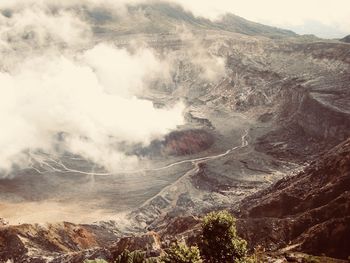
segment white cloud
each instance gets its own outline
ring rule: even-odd
[[[83,60],[96,71],[97,76],[99,80],[103,85],[108,93],[122,95],[125,97],[129,97],[138,91],[142,91],[144,85],[147,85],[146,80],[154,78],[168,78],[169,68],[168,64],[165,62],[159,61],[149,49],[136,50],[132,56],[126,49],[117,50],[119,49],[112,49],[104,44],[100,44],[84,54]],[[144,70],[146,69],[153,69],[151,70]]]
[[[30,8],[24,9],[17,12],[13,12],[9,18],[0,14],[0,37],[3,42],[9,42],[8,45],[15,45],[24,44],[27,42],[40,47],[44,46],[50,43],[60,43],[81,44],[80,41],[87,38],[89,31],[89,27],[76,17],[75,17],[70,13],[60,10],[58,14],[53,15],[38,7],[35,6]]]
[[[6,128],[0,132],[0,156],[2,168],[9,168],[16,157],[27,149],[42,149],[48,152],[53,151],[55,140],[57,133],[62,132],[66,133],[65,149],[99,163],[109,169],[114,169],[131,161],[135,161],[135,158],[127,160],[123,154],[118,152],[117,143],[123,141],[131,143],[147,143],[153,138],[165,134],[183,122],[182,107],[181,103],[172,109],[154,109],[152,102],[138,99],[129,92],[128,97],[123,97],[128,88],[146,83],[146,79],[154,73],[154,69],[149,66],[150,63],[160,70],[161,62],[147,50],[141,51],[133,55],[124,50],[120,50],[106,45],[100,45],[87,51],[76,60],[62,56],[43,56],[27,60],[10,73],[0,73],[1,92],[0,101],[0,121]],[[122,66],[122,73],[128,72],[126,78],[116,71]],[[148,63],[142,61],[146,56]],[[132,70],[137,64],[137,69]]]
[[[225,64],[225,58],[214,55],[218,53],[214,45],[209,48],[204,46],[200,39],[196,39],[196,37],[185,27],[178,27],[177,32],[178,36],[184,41],[188,41],[188,45],[184,51],[185,58],[182,58],[182,60],[189,60],[192,65],[192,67],[199,70],[198,78],[207,82],[215,82],[224,77],[226,73]],[[176,52],[172,57],[173,61],[179,59]]]

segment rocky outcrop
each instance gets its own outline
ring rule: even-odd
[[[349,252],[346,244],[350,243],[349,236],[350,226],[349,221],[350,213],[350,139],[349,139],[321,156],[298,175],[283,179],[265,190],[245,199],[241,204],[239,213],[240,219],[238,223],[240,233],[253,245],[261,244],[272,249],[280,248],[291,243],[296,244],[297,249],[313,254],[325,253],[330,256],[347,259]]]
[[[153,232],[150,232],[143,235],[130,237],[125,237],[121,239],[120,240],[111,250],[112,254],[115,258],[126,250],[132,251],[139,250],[147,251],[148,256],[155,257],[160,255],[162,250],[161,247],[161,241],[160,237],[157,233]]]
[[[284,84],[285,88],[280,93],[280,101],[276,115],[276,129],[259,138],[256,149],[260,151],[266,152],[280,159],[295,159],[304,162],[312,159],[320,152],[331,148],[350,137],[350,113],[348,110],[349,104],[347,99],[343,104],[340,100],[350,97],[348,91],[342,88],[336,92],[336,87],[325,89],[321,91],[312,90],[312,88],[300,84],[300,81],[294,80]]]
[[[208,132],[204,130],[189,130],[185,131],[173,132],[166,136],[163,143],[163,147],[162,152],[167,155],[186,155],[198,153],[207,149],[214,143],[213,135]]]
[[[30,260],[36,259],[39,262],[47,262],[49,258],[53,259],[58,256],[70,253],[74,253],[79,254],[83,251],[90,250],[99,247],[110,245],[117,240],[117,236],[112,232],[104,228],[91,225],[77,225],[69,223],[61,223],[59,224],[33,225],[25,224],[17,226],[8,226],[0,227],[0,262],[5,262],[8,260],[14,260],[14,262],[35,262]],[[93,254],[91,250],[89,254]]]
[[[86,259],[94,259],[98,258],[107,260],[113,262],[123,251],[127,250],[131,251],[138,250],[146,251],[148,256],[159,256],[162,251],[160,237],[156,232],[151,232],[144,234],[128,236],[121,238],[116,235],[107,229],[100,226],[92,225],[76,225],[69,223],[64,223],[60,224],[50,224],[42,226],[38,225],[26,225],[0,227],[0,262],[5,262],[8,260],[18,263],[31,262],[44,263],[48,262],[53,263],[81,263]]]
[[[8,225],[8,222],[2,218],[0,218],[0,227],[2,227]]]
[[[325,140],[342,141],[350,136],[350,114],[343,111],[338,110],[317,99],[317,94],[307,93],[303,98],[299,107],[298,116],[295,117],[297,123],[303,128],[305,132],[311,135]]]
[[[150,145],[146,147],[136,150],[136,154],[143,156],[153,157],[156,156],[184,156],[186,155],[197,154],[208,149],[213,145],[214,141],[214,136],[209,132],[205,130],[199,129],[191,129],[189,130],[175,131],[170,133],[162,140],[156,140],[152,141]]]

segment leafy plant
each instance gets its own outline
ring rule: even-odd
[[[237,234],[236,227],[236,220],[229,212],[225,211],[218,212],[214,212],[210,213],[203,219],[202,228],[202,254],[205,260],[212,263],[226,263],[239,262],[246,259],[247,251],[247,243],[244,239],[240,238]]]
[[[304,258],[305,263],[319,263],[320,261],[321,260],[316,257],[309,255]]]
[[[142,251],[137,250],[132,252],[126,250],[120,255],[119,255],[115,262],[116,263],[156,263],[157,261],[156,259],[150,258],[146,258],[146,253]]]
[[[145,259],[145,253],[141,251],[135,251],[131,252],[127,250],[125,250],[122,254],[118,256],[117,261],[116,259],[115,263],[143,263]]]
[[[200,256],[200,252],[198,248],[199,247],[193,246],[189,247],[183,242],[173,244],[169,250],[167,251],[166,255],[161,258],[161,262],[164,263],[202,263],[202,260]]]
[[[102,259],[96,259],[92,260],[85,260],[84,263],[108,263],[108,262]]]

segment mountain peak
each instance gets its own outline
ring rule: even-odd
[[[96,21],[96,17],[101,18],[110,17],[109,10],[94,10],[88,14],[95,20],[98,31],[112,31],[115,33],[149,33],[153,34],[162,33],[170,33],[175,31],[180,26],[184,26],[191,30],[214,30],[225,31],[247,35],[256,36],[264,36],[272,38],[292,37],[297,35],[291,31],[268,26],[253,22],[232,14],[226,14],[221,19],[214,21],[201,17],[197,17],[178,4],[165,2],[154,2],[150,3],[132,4],[127,6],[128,17],[122,15],[117,18],[117,26],[115,22],[102,19]]]
[[[350,35],[345,36],[344,38],[340,39],[340,41],[348,43],[350,43]]]
[[[216,21],[222,29],[233,32],[249,35],[261,35],[273,38],[290,37],[297,36],[297,34],[292,31],[270,26],[265,25],[258,23],[250,21],[239,16],[233,14],[227,13],[220,20]]]

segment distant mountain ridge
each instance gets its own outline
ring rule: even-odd
[[[347,36],[341,39],[340,40],[340,41],[348,43],[350,43],[350,35],[347,35]]]
[[[297,36],[297,34],[290,30],[281,29],[276,27],[269,26],[254,22],[250,21],[238,16],[231,14],[227,14],[216,22],[225,30],[253,36],[256,35],[261,35],[273,38],[284,37],[290,37]]]
[[[192,30],[220,30],[248,35],[264,36],[273,38],[292,37],[297,36],[297,34],[289,30],[280,29],[275,27],[268,26],[253,22],[232,14],[227,14],[218,20],[214,21],[201,17],[194,16],[191,12],[187,11],[179,5],[165,2],[157,2],[153,3],[130,5],[127,6],[128,16],[120,16],[114,19],[109,10],[105,10],[97,9],[89,12],[88,18],[93,19],[96,24],[95,31],[100,32],[112,31],[115,33],[129,34],[142,33],[150,34],[175,32],[179,26],[184,26]]]

